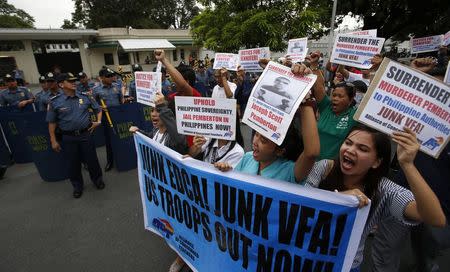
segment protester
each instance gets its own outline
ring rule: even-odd
[[[364,82],[367,86],[371,84],[370,83],[375,73],[378,69],[383,59],[383,57],[379,54],[375,54],[371,59],[371,67],[370,69],[366,69],[361,71],[361,74],[354,73],[346,69],[343,65],[339,65],[337,69],[337,71],[341,73],[344,77],[346,82],[352,82],[358,80],[360,80]]]
[[[220,68],[222,69],[215,70],[214,75],[215,81],[216,79],[217,84],[213,89],[211,97],[214,98],[233,98],[237,87],[234,83],[229,81],[229,72],[224,68]]]
[[[364,96],[367,91],[368,86],[362,81],[361,80],[357,80],[353,82],[353,84],[355,93],[354,100],[355,104],[354,106],[358,108]]]
[[[161,67],[161,86],[162,94],[166,97],[167,97],[173,93],[172,86],[171,82],[167,79],[167,72],[165,67]],[[152,72],[156,72],[157,68],[158,67],[154,67]]]
[[[415,135],[410,129],[406,128],[404,132],[395,132],[392,136],[392,140],[398,144],[397,153],[398,159],[412,191],[397,185],[386,178],[389,170],[391,147],[389,137],[383,133],[359,124],[351,130],[340,148],[339,157],[335,160],[321,160],[315,164],[306,181],[306,186],[314,187],[356,196],[361,207],[369,204],[369,197],[372,201],[371,211],[365,226],[359,247],[351,271],[358,271],[363,259],[364,244],[368,234],[383,219],[391,215],[401,222],[406,225],[414,225],[421,221],[427,222],[429,224],[441,227],[445,225],[445,217],[438,199],[416,168],[413,161],[419,149],[419,145]]]
[[[304,179],[308,174],[314,162],[320,151],[320,146],[315,116],[312,106],[312,100],[308,97],[301,105],[299,109],[301,120],[301,131],[304,149],[301,153],[299,145],[300,139],[292,124],[282,144],[279,146],[257,132],[253,138],[253,151],[246,153],[234,170],[248,174],[259,175],[268,178],[276,179],[296,183],[302,183]],[[234,168],[228,162],[216,162],[215,167],[222,171],[228,171]],[[295,64],[292,70],[296,73],[303,73],[307,72],[311,73],[310,69],[303,65]],[[317,92],[324,88],[323,78],[317,80],[313,87]]]
[[[90,177],[95,186],[100,190],[104,189],[105,185],[102,178],[102,173],[100,168],[94,143],[92,133],[101,123],[102,117],[102,112],[96,102],[87,96],[76,92],[76,87],[75,82],[77,78],[70,73],[59,75],[58,80],[64,92],[51,98],[46,119],[49,124],[49,128],[50,140],[52,148],[55,152],[60,152],[62,147],[56,137],[55,131],[58,126],[61,130],[63,146],[67,155],[69,162],[69,177],[73,187],[73,198],[80,198],[83,193],[83,179],[81,171],[81,161],[87,162]],[[96,113],[98,122],[91,122],[91,116],[90,109]]]
[[[213,164],[217,162],[227,162],[234,168],[242,158],[244,154],[243,148],[235,141],[229,141],[221,139],[214,139],[212,138],[208,139],[202,136],[194,136],[194,144],[190,147],[189,151],[189,155],[195,158],[200,155],[200,159],[208,163]]]
[[[4,82],[6,83],[7,89],[0,92],[0,106],[10,106],[12,111],[19,111],[29,104],[33,103],[34,97],[29,90],[23,87],[18,87],[18,84],[15,78],[11,74],[6,74],[4,78]]]
[[[155,106],[151,112],[151,118],[153,126],[153,130],[150,132],[139,130],[139,128],[135,126],[131,126],[129,130],[134,133],[138,131],[158,142],[177,152],[181,154],[186,154],[188,150],[185,136],[178,133],[177,131],[177,127],[174,113],[167,107],[167,102],[164,97],[161,93],[157,93],[155,99]]]
[[[102,108],[105,113],[105,115],[108,107],[118,106],[124,103],[124,99],[121,90],[118,85],[114,82],[115,72],[108,68],[99,70],[99,75],[101,79],[102,84],[94,88],[93,93],[93,97]],[[109,171],[112,169],[114,162],[111,139],[111,124],[109,124],[107,118],[104,118],[102,123],[104,128],[105,142],[106,147],[107,161],[105,168],[105,172]]]
[[[237,101],[238,107],[238,113],[240,118],[242,118],[250,95],[252,90],[254,86],[254,83],[248,74],[246,74],[245,69],[241,66],[239,64],[237,72],[237,79],[236,83],[237,87],[234,96]]]

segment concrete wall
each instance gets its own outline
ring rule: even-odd
[[[25,49],[24,51],[0,51],[0,56],[12,57],[15,58],[16,63],[19,69],[23,71],[25,76],[25,80],[30,83],[35,84],[33,83],[38,83],[39,76],[37,66],[32,49],[31,40],[25,40],[21,42],[23,42]]]

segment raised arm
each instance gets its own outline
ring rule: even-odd
[[[312,88],[313,95],[318,103],[320,103],[326,95],[325,84],[325,80],[320,70],[315,70],[313,71],[309,68],[302,64],[296,63],[292,66],[292,71],[294,74],[303,75],[313,73],[317,76],[317,78]]]
[[[154,50],[155,58],[159,61],[165,66],[167,71],[176,85],[177,91],[179,95],[186,96],[192,96],[193,92],[192,88],[189,84],[183,77],[179,71],[166,59],[165,54],[163,50]]]
[[[337,72],[339,72],[343,75],[345,79],[348,79],[349,77],[349,71],[346,69],[345,68],[343,65],[338,65]]]
[[[392,138],[394,142],[398,144],[397,153],[398,160],[408,182],[410,189],[415,197],[415,201],[410,202],[405,209],[404,214],[407,219],[418,221],[422,221],[428,224],[439,227],[444,227],[446,224],[446,219],[438,198],[428,185],[414,165],[414,159],[419,149],[419,144],[415,135],[410,128],[405,128],[405,132],[394,132]]]
[[[304,145],[304,149],[298,158],[295,164],[295,176],[298,183],[305,179],[308,175],[314,164],[316,159],[319,155],[320,151],[320,144],[316,120],[314,111],[310,103],[310,101],[306,100],[307,101],[300,106],[301,124],[301,128],[302,138]]]

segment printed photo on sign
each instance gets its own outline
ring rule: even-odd
[[[179,96],[175,96],[175,105],[177,126],[177,130],[180,134],[197,136],[198,135],[216,139],[235,140],[236,132],[236,99],[208,98],[189,97]]]
[[[154,100],[156,93],[161,92],[161,82],[162,80],[160,72],[135,72],[135,78],[136,90],[137,102],[150,106],[155,107]]]
[[[274,62],[269,63],[252,90],[244,113],[243,122],[258,132],[278,145],[282,143],[293,118],[301,102],[310,90],[316,79],[316,75],[297,76],[292,73],[290,68]]]
[[[429,155],[437,158],[444,149],[450,138],[450,87],[441,81],[421,72],[391,60],[385,58],[377,72],[354,117],[357,120],[385,133],[390,134],[395,131],[403,130],[404,127],[408,127],[416,133],[418,141],[421,145],[420,150]]]
[[[428,52],[438,51],[443,41],[443,35],[437,35],[433,36],[417,38],[411,38],[410,42],[411,50],[411,54],[414,54]]]
[[[385,39],[383,38],[377,38],[366,36],[351,35],[343,34],[339,34],[336,38],[333,49],[330,61],[333,63],[351,66],[358,68],[365,69],[369,69],[372,65],[370,60],[375,54],[379,54],[382,50]]]
[[[292,62],[297,62],[304,61],[305,58],[307,53],[307,38],[301,38],[297,39],[293,39],[289,40],[288,45],[287,55],[292,59]]]
[[[239,64],[239,55],[237,54],[223,53],[216,53],[215,56],[214,64],[213,69],[218,69],[225,68],[228,70],[233,71],[237,71],[237,67]]]
[[[223,173],[213,168],[211,164],[190,158],[182,158],[182,155],[144,136],[138,132],[134,136],[138,162],[139,185],[143,211],[144,227],[162,238],[188,265],[194,271],[278,271],[277,267],[282,267],[287,271],[297,271],[296,267],[323,267],[322,271],[349,271],[355,257],[370,207],[358,208],[356,197],[302,186],[287,182],[264,178],[256,175],[248,175],[233,171]]]
[[[258,72],[263,71],[259,64],[259,60],[262,59],[269,59],[270,57],[270,51],[269,47],[265,47],[263,48],[259,48],[240,50],[239,53],[239,63],[241,66],[247,72]]]

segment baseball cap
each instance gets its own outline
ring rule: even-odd
[[[8,74],[7,73],[4,77],[4,81],[7,82],[15,81],[16,80],[12,75]]]
[[[50,72],[46,74],[45,77],[46,81],[56,81],[56,75],[51,72]]]
[[[133,72],[138,71],[142,71],[143,70],[141,66],[142,65],[137,64],[133,64],[135,65],[132,65],[132,68]]]
[[[72,73],[68,72],[70,73],[63,73],[58,76],[58,82],[66,81],[66,80],[68,81],[77,80],[77,76],[76,78]]]
[[[46,78],[44,75],[40,75],[39,79],[39,83],[41,83],[45,82]]]
[[[104,77],[105,77],[116,74],[114,71],[109,68],[104,68],[99,71],[99,76]]]
[[[82,72],[79,72],[77,76],[79,77],[77,78],[82,78],[87,76],[85,72],[81,71]]]

